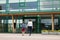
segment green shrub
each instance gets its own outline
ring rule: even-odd
[[[42,32],[48,32],[48,30],[42,30]]]
[[[60,30],[57,31],[60,32]]]

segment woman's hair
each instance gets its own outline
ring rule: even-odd
[[[30,18],[29,21],[32,21]]]

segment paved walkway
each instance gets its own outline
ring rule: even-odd
[[[30,36],[27,34],[24,35],[26,36],[22,36],[22,34],[9,34],[5,33],[7,34],[1,33],[0,34],[0,40],[60,40],[60,35],[47,35],[37,34],[33,34]]]

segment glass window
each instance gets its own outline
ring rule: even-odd
[[[24,10],[22,11],[28,11],[37,10],[38,5],[37,7],[38,3],[36,2],[20,2],[19,6],[20,4],[19,8],[20,6],[20,11]]]
[[[0,0],[0,12],[5,12],[6,8],[6,0]]]
[[[24,11],[31,11],[35,10],[33,11],[37,10],[38,5],[37,7],[38,3],[36,2],[26,2],[25,5]]]
[[[0,4],[0,12],[5,12],[6,8],[6,4]]]
[[[60,8],[59,4],[60,6],[60,0],[40,0],[40,10],[46,10],[44,9],[49,10],[53,10],[51,9],[55,10],[59,10]]]
[[[44,23],[46,25],[51,25],[51,19],[41,19],[41,23]]]
[[[6,4],[0,4],[0,10],[6,10]]]
[[[12,23],[12,22],[11,18],[9,21],[8,19],[8,23]],[[15,20],[14,18],[14,22],[15,24]]]
[[[54,1],[53,2],[53,8],[55,8],[55,10],[59,10],[60,8],[60,1],[56,0]]]
[[[19,0],[9,0],[9,6],[10,4],[9,11],[19,11]]]
[[[12,23],[12,20],[8,20],[8,23]]]
[[[51,2],[45,1],[47,2],[40,2],[40,5],[52,5],[52,2]]]
[[[1,20],[1,23],[3,23],[3,20]]]
[[[46,1],[44,2],[40,2],[40,10],[52,10],[52,2],[50,1],[51,2]]]
[[[9,7],[10,11],[19,11],[19,3],[10,3],[10,9]]]
[[[36,0],[26,0],[26,2],[34,2],[38,0]]]
[[[19,23],[23,23],[23,19],[21,19],[17,22]]]
[[[33,9],[38,7],[37,4],[39,3],[35,2],[26,2],[25,6],[26,4],[26,9]]]
[[[20,1],[18,0],[9,0],[9,3],[18,3]]]

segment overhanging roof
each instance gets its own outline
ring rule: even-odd
[[[0,14],[0,16],[13,16],[11,15],[15,16],[19,16],[28,15],[52,15],[50,14],[56,15],[60,15],[60,12],[20,12],[22,13],[10,14],[11,13],[7,14]]]

